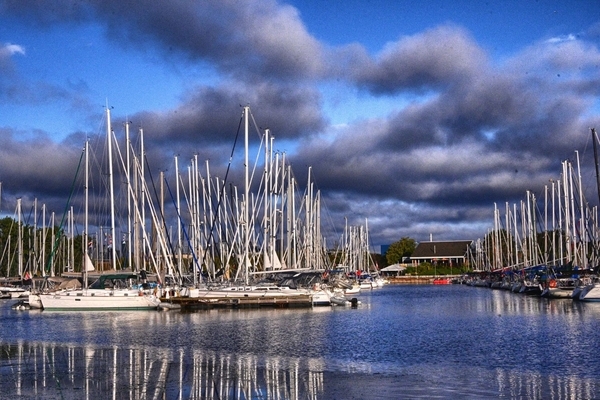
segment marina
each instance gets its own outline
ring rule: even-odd
[[[84,2],[64,0],[49,6],[44,2],[2,2],[0,64],[0,399],[344,399],[600,399],[600,243],[599,28],[600,2],[519,2],[510,8],[500,2],[466,2],[455,8],[444,2],[314,2],[295,0],[232,2]]]
[[[263,398],[303,399],[308,398],[496,398],[500,397],[542,399],[597,398],[600,394],[600,364],[594,350],[600,330],[600,304],[547,299],[464,285],[388,285],[381,289],[360,293],[358,307],[337,307],[233,309],[229,308],[167,312],[103,311],[70,312],[35,310],[14,311],[10,305],[16,300],[2,300],[0,307],[1,326],[0,384],[5,396],[29,398],[179,398],[183,399],[226,398],[254,399]]]
[[[133,148],[127,123],[120,141],[115,134],[111,119],[111,109],[107,104],[101,132],[93,142],[86,140],[76,170],[70,196],[59,226],[54,226],[54,216],[48,229],[44,215],[38,228],[37,200],[33,206],[34,225],[25,224],[21,198],[17,201],[14,219],[6,218],[2,221],[9,227],[4,233],[0,263],[12,282],[0,289],[2,295],[21,299],[17,307],[61,311],[136,310],[177,310],[182,309],[341,306],[355,306],[359,301],[351,295],[383,286],[386,282],[379,274],[370,246],[367,221],[361,226],[346,226],[335,249],[329,249],[322,233],[320,194],[311,184],[312,170],[308,169],[308,186],[301,195],[290,166],[284,156],[273,152],[274,141],[268,129],[261,132],[255,127],[262,149],[251,166],[249,157],[252,114],[248,105],[243,108],[236,137],[244,137],[243,185],[239,190],[216,177],[211,177],[207,161],[205,177],[195,157],[187,168],[187,188],[183,185],[178,158],[174,158],[174,186],[161,171],[160,192],[139,155],[145,153],[142,129],[138,133],[140,140],[139,148]],[[250,171],[260,167],[264,172],[256,177]],[[120,234],[122,238],[119,246],[115,240]],[[76,214],[74,204],[81,210]],[[34,245],[24,247],[25,241]]]

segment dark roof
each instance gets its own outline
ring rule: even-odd
[[[420,258],[430,259],[435,258],[450,258],[465,257],[468,246],[470,246],[472,242],[471,240],[464,240],[460,241],[438,241],[422,242],[418,244],[414,252],[410,257],[411,259]]]

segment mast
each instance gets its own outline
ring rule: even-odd
[[[110,117],[110,110],[108,106],[106,109],[107,119],[107,136],[108,166],[109,170],[108,177],[109,187],[110,203],[111,221],[109,242],[108,243],[111,248],[111,260],[113,269],[117,270],[117,264],[115,240],[115,215],[114,192],[113,172],[112,155],[112,133]]]
[[[45,246],[47,234],[46,227],[46,206],[47,205],[43,204],[42,209],[42,235],[41,256],[42,264],[41,268],[43,272],[45,272],[43,266],[46,258],[45,255]]]
[[[273,268],[272,260],[270,252],[270,220],[271,216],[270,213],[269,196],[270,174],[269,168],[270,164],[269,155],[269,129],[266,129],[264,137],[265,147],[264,172],[264,176],[263,180],[264,184],[264,195],[263,236],[263,269],[266,271]]]
[[[136,263],[136,268],[133,267],[133,258],[131,242],[132,236],[132,219],[131,202],[132,198],[131,175],[130,166],[131,162],[130,157],[131,145],[130,140],[129,123],[127,120],[125,123],[126,145],[126,163],[127,185],[128,188],[127,193],[127,235],[126,239],[127,245],[127,267],[133,271],[138,268]]]
[[[34,216],[33,239],[33,249],[34,261],[35,267],[34,267],[30,264],[29,270],[32,276],[37,270],[38,265],[37,262],[39,260],[38,256],[38,252],[37,231],[37,225],[38,221],[37,212],[37,198],[35,198],[34,201]],[[32,269],[35,268],[35,270]],[[31,259],[31,254],[30,257]]]
[[[83,260],[82,264],[83,276],[83,287],[87,290],[88,284],[88,278],[87,257],[89,257],[88,252],[88,219],[89,195],[88,191],[89,177],[89,138],[85,143],[85,179],[84,190],[85,194],[84,207],[84,227],[82,244],[83,248]]]
[[[22,229],[21,212],[21,203],[22,199],[18,197],[17,202],[17,206],[18,228],[18,236],[17,240],[18,250],[18,272],[19,278],[22,278],[23,272],[23,249],[22,245],[23,235]]]
[[[145,166],[144,168],[145,158],[144,133],[142,126],[139,129],[140,151],[140,164],[138,173],[138,177],[140,180],[140,186],[141,192],[135,194],[140,196],[140,210],[139,223],[138,227],[142,232],[146,232],[146,195],[147,197],[145,178]],[[137,270],[141,269],[146,270],[146,258],[143,245],[139,250],[138,255],[139,259],[139,263],[136,263],[136,268]],[[164,208],[163,199],[164,199],[162,191],[161,191],[161,215],[164,216]],[[161,190],[162,190],[162,176],[161,178]],[[158,225],[156,229],[162,229]],[[148,252],[152,252],[151,248]]]
[[[177,154],[174,158],[175,166],[176,190],[176,204],[177,226],[177,268],[179,277],[181,277],[183,271],[182,270],[182,226],[180,200],[180,193],[179,173],[178,158]]]
[[[598,197],[600,201],[600,169],[598,156],[597,143],[598,139],[596,133],[595,128],[591,128],[593,147],[594,152],[595,168],[597,184]]]
[[[249,151],[249,106],[244,106],[244,139],[245,143],[244,158],[244,183],[245,183],[243,216],[244,226],[244,240],[243,263],[245,284],[248,284],[249,251],[250,239],[249,214],[249,159],[248,155]]]

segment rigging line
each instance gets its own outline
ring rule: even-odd
[[[597,186],[598,196],[599,201],[600,199],[600,176],[598,154],[597,145],[598,139],[595,128],[591,128],[594,155],[595,167]]]
[[[192,245],[183,220],[179,211],[177,211],[177,215],[180,226],[184,234],[189,247],[191,252],[192,252],[193,258],[198,267],[197,257],[194,250]],[[164,179],[170,196],[176,209],[177,209],[177,205],[169,184],[166,178]],[[182,273],[178,269],[178,274],[181,279],[182,277]],[[176,179],[180,179],[177,176]]]
[[[225,186],[227,182],[228,176],[231,169],[233,157],[235,150],[240,134],[242,124],[243,120],[243,114],[239,121],[238,128],[235,137],[234,142],[225,174],[219,195],[218,203],[215,206],[215,210],[213,214],[209,232],[209,238],[212,243],[215,244],[214,233],[218,213],[223,201],[223,198],[225,194]],[[208,252],[204,252],[202,263],[204,264],[208,255]],[[210,185],[210,181],[206,183]],[[211,203],[214,200],[210,199]],[[213,248],[217,248],[214,245]]]
[[[166,220],[163,211],[158,207],[161,219],[163,223],[164,233],[168,243],[167,244],[173,255],[174,253],[174,248],[170,237],[168,228],[166,224]],[[156,187],[150,167],[148,163],[147,156],[144,154],[142,157],[147,169],[150,176],[150,179],[156,200],[160,205],[160,197],[157,192]]]
[[[71,200],[74,193],[75,185],[78,176],[80,171],[85,152],[85,147],[82,151],[78,165],[73,180],[70,192],[65,207],[58,230],[53,248],[51,252],[47,263],[44,272],[49,272],[50,266],[51,266],[56,252],[58,248],[63,231],[63,227],[66,216],[70,207]]]

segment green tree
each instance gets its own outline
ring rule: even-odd
[[[391,244],[388,249],[386,253],[386,258],[388,265],[390,265],[401,262],[403,258],[411,255],[414,251],[416,247],[416,242],[414,239],[407,237],[403,237],[398,241]]]

